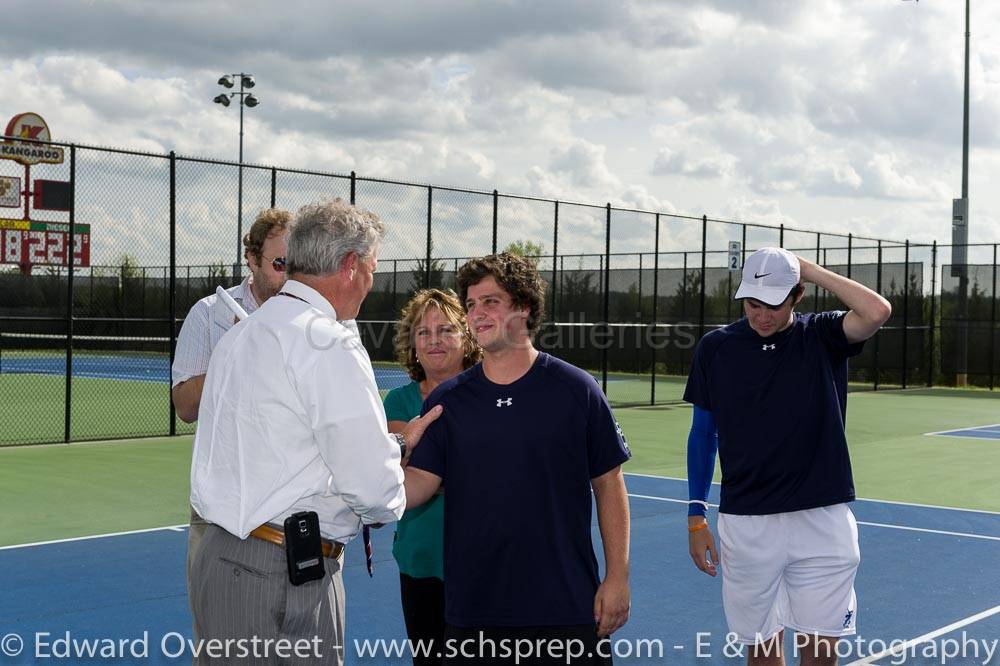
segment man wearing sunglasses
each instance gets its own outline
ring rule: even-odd
[[[194,304],[186,317],[178,336],[172,372],[172,398],[178,417],[187,424],[197,420],[204,378],[212,351],[222,336],[235,322],[235,315],[213,292]],[[232,298],[250,315],[270,297],[278,293],[286,280],[285,263],[288,230],[292,217],[288,211],[272,208],[260,213],[243,239],[244,255],[250,274],[238,285],[227,290]]]
[[[779,248],[762,248],[747,258],[736,298],[743,301],[745,317],[702,338],[695,351],[684,399],[693,404],[693,424],[688,441],[689,517],[689,552],[697,568],[714,577],[721,562],[724,611],[731,631],[748,650],[748,664],[784,664],[782,645],[785,628],[795,632],[795,647],[804,664],[836,664],[838,639],[854,634],[857,615],[854,582],[860,559],[856,521],[847,504],[856,498],[845,432],[848,359],[860,353],[864,342],[878,331],[891,315],[890,303],[875,291]],[[803,283],[812,283],[834,294],[849,310],[800,315],[794,312],[804,293]],[[718,524],[720,547],[718,551],[706,518],[707,503],[718,449],[722,474]]]
[[[177,339],[173,366],[171,395],[178,417],[187,424],[197,420],[202,390],[212,351],[222,337],[236,322],[235,314],[213,293],[194,303],[185,319]],[[252,314],[262,304],[280,291],[286,280],[285,259],[288,232],[292,217],[288,211],[272,208],[260,212],[243,240],[244,254],[250,273],[240,284],[227,290],[230,295],[248,314]],[[191,563],[198,544],[206,528],[206,524],[192,507],[189,535],[188,564],[189,598],[190,598]]]

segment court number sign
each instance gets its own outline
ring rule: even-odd
[[[740,241],[729,241],[728,264],[729,271],[738,272],[742,270],[742,246]]]

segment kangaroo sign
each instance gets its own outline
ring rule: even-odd
[[[24,142],[13,140],[7,140],[0,144],[0,159],[10,159],[27,166],[41,163],[60,164],[64,161],[64,151],[61,147],[49,145],[45,143]],[[28,112],[16,115],[9,122],[4,132],[7,136],[46,142],[51,141],[48,126],[42,117],[37,114]]]

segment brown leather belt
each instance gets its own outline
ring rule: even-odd
[[[283,548],[284,546],[284,535],[282,531],[269,525],[265,524],[256,528],[250,532],[250,536],[263,540]],[[339,543],[322,540],[322,553],[324,557],[329,558],[339,559],[343,551],[343,545]]]

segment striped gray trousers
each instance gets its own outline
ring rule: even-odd
[[[198,664],[219,663],[295,664],[301,663],[343,665],[344,611],[345,595],[342,576],[342,562],[332,558],[325,559],[326,576],[296,587],[289,583],[284,548],[253,537],[242,540],[216,525],[208,525],[191,563],[189,586],[196,636],[224,653],[219,658],[203,653],[197,660]],[[291,648],[285,658],[276,655],[275,642],[284,638],[293,648],[298,640],[301,647],[298,657]]]

